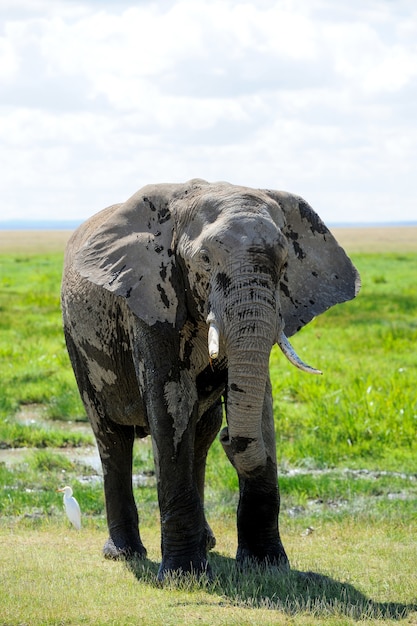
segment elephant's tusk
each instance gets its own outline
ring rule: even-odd
[[[301,370],[309,373],[319,375],[323,373],[320,370],[313,368],[302,361],[293,348],[290,343],[283,331],[282,330],[277,340],[277,343],[283,353],[291,363]]]
[[[210,359],[217,359],[219,354],[219,331],[214,322],[210,322],[208,332],[208,350]]]

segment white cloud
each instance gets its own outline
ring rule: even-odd
[[[195,176],[257,186],[287,189],[304,195],[326,221],[377,221],[417,219],[415,174],[417,163],[417,8],[406,0],[354,0],[346,4],[322,0],[203,1],[199,0],[120,2],[21,0],[3,0],[0,16],[0,119],[2,172],[0,190],[7,201],[0,210],[0,218],[84,218],[108,204],[124,199],[146,182],[182,181]]]

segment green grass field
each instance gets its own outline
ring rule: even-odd
[[[291,340],[302,358],[325,373],[322,377],[309,376],[290,367],[277,349],[271,357],[282,504],[281,531],[294,571],[288,576],[259,571],[237,572],[234,567],[237,479],[217,441],[210,452],[207,475],[207,515],[219,541],[210,561],[217,576],[214,583],[174,580],[161,589],[155,581],[159,553],[159,522],[151,448],[148,439],[135,443],[135,489],[150,559],[141,565],[105,562],[99,553],[106,536],[102,487],[97,471],[76,454],[92,444],[68,359],[61,328],[59,293],[64,233],[55,239],[50,235],[0,237],[0,543],[7,548],[0,551],[0,624],[332,624],[417,622],[416,543],[417,519],[417,286],[417,239],[404,229],[390,238],[387,230],[358,232],[358,245],[351,230],[337,235],[350,237],[347,247],[361,274],[363,286],[358,298],[320,316]],[[62,498],[54,489],[71,483],[83,512],[83,529],[78,533],[69,527],[62,511]]]

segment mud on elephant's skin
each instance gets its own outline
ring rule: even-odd
[[[319,373],[301,361],[287,339],[328,307],[355,297],[360,285],[357,271],[322,221],[302,198],[283,192],[249,188],[194,179],[184,184],[165,184],[145,186],[124,203],[111,206],[91,218],[74,233],[67,246],[62,287],[62,307],[67,346],[83,401],[97,441],[103,467],[109,538],[104,547],[106,557],[146,555],[139,532],[138,515],[132,491],[132,447],[135,436],[152,436],[161,520],[162,561],[158,576],[162,580],[168,571],[208,571],[207,552],[216,543],[204,514],[204,480],[207,451],[221,428],[224,403],[227,425],[219,434],[223,446],[239,477],[240,496],[237,514],[239,562],[251,560],[287,567],[288,562],[278,529],[279,497],[271,389],[268,367],[271,348],[277,342],[290,361],[307,372]]]

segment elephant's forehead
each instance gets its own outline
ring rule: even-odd
[[[280,230],[268,214],[262,215],[254,215],[241,212],[226,216],[222,219],[209,224],[204,227],[199,235],[195,240],[195,247],[200,248],[206,245],[210,247],[214,244],[232,252],[256,246],[260,248],[271,247],[276,247],[283,237]]]
[[[217,224],[217,228],[221,228],[221,226],[238,219],[262,217],[272,217],[277,223],[282,221],[282,211],[275,200],[261,191],[247,188],[234,187],[230,185],[222,186],[213,185],[208,188],[204,188],[203,192],[194,197],[191,202],[183,200],[177,206],[177,217],[181,221],[185,217],[187,223],[186,228],[196,236],[201,229],[207,227],[213,223]]]

